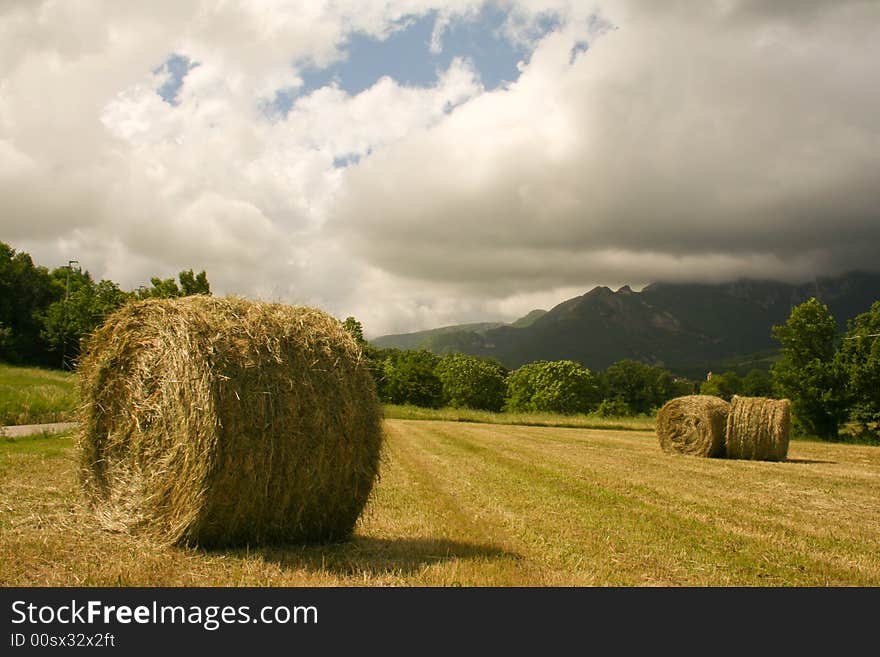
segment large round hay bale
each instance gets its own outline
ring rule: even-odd
[[[791,431],[790,404],[788,399],[779,400],[760,397],[747,397],[733,396],[726,429],[726,454],[728,458],[777,461],[786,460]]]
[[[348,538],[377,478],[382,440],[381,413],[375,389],[358,347],[339,322],[320,310],[228,298],[192,296],[173,300],[149,300],[127,305],[109,317],[90,339],[79,364],[81,404],[79,412],[82,486],[90,503],[106,528],[141,533],[163,543],[211,547],[264,543],[333,541]]]
[[[668,453],[692,455],[706,457],[723,456],[725,438],[724,434],[730,405],[718,397],[706,395],[688,395],[670,400],[658,412],[656,423],[656,430],[662,450]]]

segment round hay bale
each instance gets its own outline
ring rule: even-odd
[[[778,400],[760,397],[747,397],[733,396],[726,429],[726,454],[727,458],[758,460],[780,461],[786,459],[791,430],[790,403],[788,399]]]
[[[338,321],[317,309],[226,298],[192,296],[170,300],[150,300],[129,304],[111,315],[89,340],[79,364],[80,394],[80,474],[86,497],[106,528],[142,534],[162,543],[211,547],[288,542],[320,542],[342,540],[350,535],[377,478],[382,440],[381,411],[371,377],[357,345]]]
[[[670,400],[657,412],[656,431],[663,451],[676,454],[685,454],[706,457],[723,456],[725,435],[724,434],[730,405],[718,397],[706,395],[688,395]]]

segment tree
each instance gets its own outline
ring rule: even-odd
[[[154,276],[150,280],[152,287],[148,288],[141,288],[138,292],[138,298],[142,299],[153,298],[175,298],[197,294],[211,295],[210,285],[204,270],[196,275],[191,268],[190,270],[181,271],[178,275],[179,285],[173,278],[163,279]]]
[[[519,412],[527,412],[532,410],[532,399],[535,393],[537,377],[537,371],[548,361],[537,361],[523,365],[512,372],[507,377],[507,394],[504,408],[508,411]]]
[[[607,399],[615,399],[625,402],[634,413],[648,413],[677,395],[681,387],[667,370],[629,359],[618,361],[603,373],[602,379],[603,397]]]
[[[838,437],[840,423],[846,418],[848,406],[845,369],[836,354],[836,324],[827,307],[813,297],[806,302],[794,308],[785,324],[772,327],[773,336],[782,344],[781,357],[772,367],[773,380],[780,393],[791,400],[795,422],[802,431],[821,438],[834,440]]]
[[[742,381],[735,372],[731,371],[721,374],[714,374],[707,380],[702,383],[700,389],[700,394],[718,396],[730,402],[733,395],[742,393]]]
[[[773,396],[773,381],[769,371],[758,369],[752,369],[742,378],[740,392],[743,396],[756,397],[769,397]]]
[[[366,340],[364,339],[362,323],[352,316],[348,316],[343,322],[343,327],[355,340],[358,345],[362,347],[366,345]]]
[[[870,310],[849,321],[847,333],[840,347],[838,361],[848,377],[853,405],[853,419],[861,422],[865,431],[869,422],[880,422],[880,301],[873,304]]]
[[[43,316],[43,336],[56,355],[65,354],[65,366],[74,361],[79,354],[83,341],[99,326],[109,314],[134,297],[133,293],[122,291],[116,283],[110,280],[105,280],[95,283],[89,274],[86,272],[76,277],[77,283],[71,286],[70,298],[63,298],[51,304]]]
[[[461,407],[497,411],[502,410],[506,389],[505,383],[506,371],[501,365],[492,360],[461,354],[453,354],[442,357],[435,370],[442,386],[444,404],[457,408]]]
[[[41,335],[41,315],[52,302],[59,298],[63,288],[59,292],[46,268],[35,266],[29,254],[16,251],[7,244],[0,242],[0,324],[3,328],[4,337],[0,344],[0,359],[13,363],[50,365],[46,349],[46,344]]]
[[[531,412],[550,412],[566,414],[590,412],[596,405],[600,398],[598,381],[594,374],[579,364],[569,360],[560,361],[538,361],[523,366],[511,373],[508,379],[508,391],[506,407],[510,411]]]
[[[578,363],[569,360],[547,362],[539,369],[532,404],[535,410],[565,414],[586,413],[594,409],[600,399],[599,384],[594,374]]]
[[[437,356],[425,350],[410,350],[400,352],[396,360],[391,358],[385,360],[383,373],[385,398],[391,403],[400,404],[411,404],[424,407],[437,408],[442,404],[442,385],[434,370],[439,360]]]
[[[363,353],[367,366],[376,386],[376,391],[380,401],[387,403],[391,403],[387,388],[386,372],[393,372],[393,364],[398,360],[401,350],[392,348],[383,349],[377,348],[367,342],[363,347]]]
[[[632,410],[627,403],[619,399],[603,399],[598,406],[595,412],[599,417],[625,417],[633,415]]]
[[[211,295],[210,286],[206,274],[204,270],[195,275],[192,269],[184,271],[180,272],[178,278],[180,282],[180,286],[181,296],[186,296],[198,294]]]

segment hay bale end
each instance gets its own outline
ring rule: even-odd
[[[712,457],[723,456],[725,441],[725,431],[730,404],[720,398],[707,395],[688,395],[670,400],[658,412],[656,423],[656,431],[662,450],[668,453]]]

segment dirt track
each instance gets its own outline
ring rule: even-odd
[[[77,423],[69,422],[62,423],[19,425],[4,426],[0,427],[0,436],[5,436],[14,438],[19,437],[42,433],[57,433],[69,430],[75,427]]]

